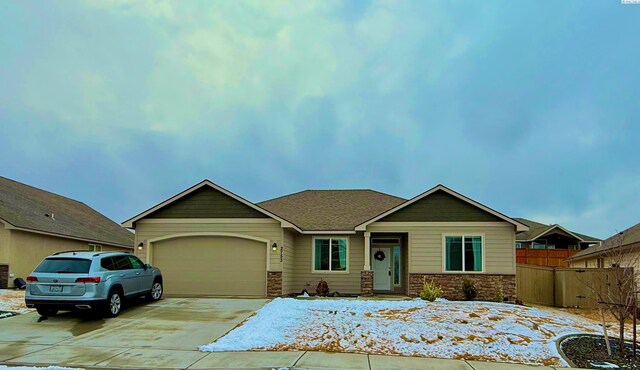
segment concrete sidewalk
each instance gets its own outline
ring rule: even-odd
[[[105,348],[85,347],[80,348],[60,345],[53,348],[31,348],[32,352],[0,363],[9,366],[40,366],[44,367],[52,365],[96,369],[265,369],[365,369],[377,370],[390,369],[450,370],[539,370],[568,369],[557,367],[547,367],[518,364],[411,357],[339,353],[313,352],[223,352],[203,353],[194,351],[176,350],[126,349],[119,351]]]

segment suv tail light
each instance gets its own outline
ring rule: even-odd
[[[38,282],[38,278],[34,276],[27,276],[26,281],[29,282]]]
[[[78,283],[99,283],[101,279],[98,275],[97,277],[85,277],[77,278],[75,282]]]

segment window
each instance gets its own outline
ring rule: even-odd
[[[446,271],[480,272],[483,268],[482,263],[483,243],[482,236],[466,236],[445,236],[445,253],[446,257],[445,266]]]
[[[532,243],[531,248],[534,249],[546,249],[546,245],[545,244],[541,244],[537,243],[533,242],[535,243]]]
[[[113,258],[113,269],[116,270],[123,270],[132,269],[133,267],[130,261],[127,256],[116,256],[114,257]]]
[[[597,258],[597,268],[604,268],[604,258]]]
[[[144,265],[137,257],[133,256],[128,256],[129,259],[134,269],[144,269]]]
[[[517,249],[521,249],[522,248],[522,244],[520,242],[516,242],[515,244],[515,248]]]
[[[74,274],[83,273],[88,273],[91,265],[91,260],[74,258],[47,258],[33,271],[40,273],[67,273]]]
[[[393,284],[397,286],[401,285],[400,276],[401,278],[401,250],[400,246],[394,246],[393,249]]]
[[[107,258],[102,258],[100,264],[103,269],[110,270],[115,270],[114,261],[112,257],[105,257]]]
[[[314,238],[314,254],[313,271],[347,271],[347,238]]]
[[[88,247],[88,251],[95,251],[97,252],[102,251],[102,247],[101,245],[89,244]]]

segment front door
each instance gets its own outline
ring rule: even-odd
[[[374,275],[374,280],[373,289],[378,291],[391,290],[391,248],[387,247],[376,247],[371,249],[371,264]]]

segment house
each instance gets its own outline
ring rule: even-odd
[[[570,266],[578,268],[602,268],[611,267],[612,263],[609,260],[613,250],[623,248],[625,255],[630,251],[626,259],[630,260],[634,266],[620,266],[623,267],[629,267],[640,268],[640,232],[640,223],[627,229],[608,238],[601,243],[588,248],[576,254],[568,259]]]
[[[581,250],[600,243],[600,239],[575,232],[568,229],[558,224],[545,224],[523,218],[514,218],[515,220],[528,226],[529,230],[516,233],[516,240],[515,245],[516,251],[517,263],[524,264],[530,264],[557,267],[555,266],[567,267],[566,258],[573,256]]]
[[[0,177],[0,289],[12,286],[15,277],[25,278],[47,256],[56,252],[68,250],[114,250],[133,251],[133,234],[85,204],[81,202],[39,189],[4,177]]]
[[[205,180],[127,220],[121,225],[135,230],[136,255],[145,261],[159,267],[163,273],[166,295],[183,296],[277,296],[299,293],[304,289],[313,292],[321,279],[327,282],[331,291],[347,294],[399,293],[417,296],[425,279],[432,280],[441,286],[448,298],[462,298],[461,286],[464,279],[475,281],[481,299],[494,299],[501,290],[506,296],[515,296],[515,233],[529,228],[525,225],[440,184],[409,200],[371,190],[308,190],[257,203],[253,203],[209,181]]]

